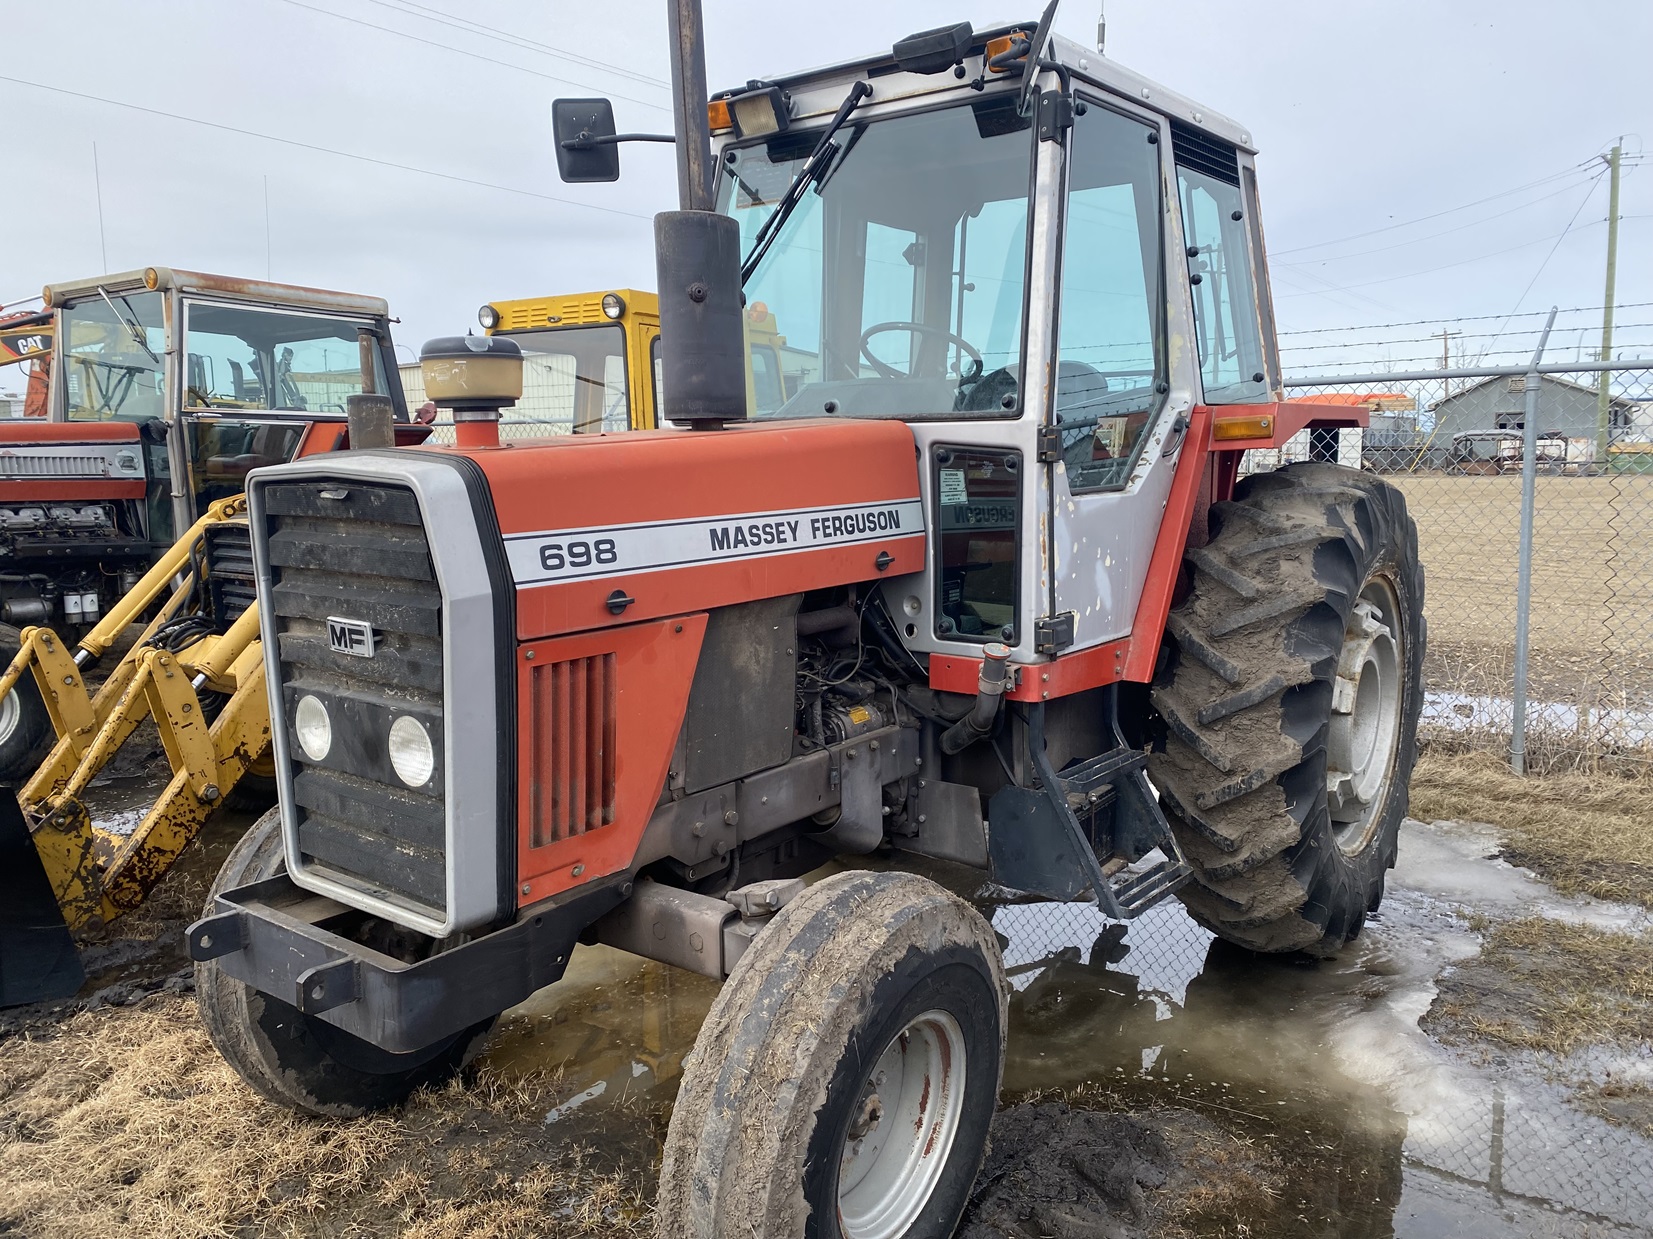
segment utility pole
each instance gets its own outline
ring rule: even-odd
[[[1461,335],[1462,331],[1452,331],[1444,329],[1439,334],[1443,343],[1442,363],[1441,367],[1443,372],[1451,369],[1450,350],[1450,339],[1455,336]],[[1450,379],[1443,380],[1444,388],[1443,398],[1451,395],[1450,384]]]
[[[1607,161],[1610,170],[1608,228],[1602,338],[1600,361],[1605,364],[1612,361],[1612,336],[1613,332],[1620,191],[1621,138],[1611,151]],[[1598,469],[1605,470],[1608,464],[1608,454],[1611,443],[1611,411],[1610,371],[1602,370],[1598,382],[1598,425],[1596,459]]]

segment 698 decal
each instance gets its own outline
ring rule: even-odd
[[[569,568],[579,569],[599,565],[612,565],[618,562],[617,548],[614,539],[601,538],[593,540],[571,540],[564,542],[549,542],[541,544],[539,552],[540,566],[547,571],[554,572]]]

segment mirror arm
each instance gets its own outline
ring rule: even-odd
[[[676,136],[669,134],[620,134],[600,136],[592,136],[586,131],[577,137],[563,140],[560,144],[563,149],[572,150],[586,150],[626,142],[676,143]]]

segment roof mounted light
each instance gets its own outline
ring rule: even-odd
[[[625,301],[617,293],[605,293],[601,300],[601,308],[604,315],[611,320],[618,320],[624,315],[626,308]]]
[[[500,315],[497,309],[490,304],[485,304],[478,310],[478,321],[485,330],[493,330],[500,323]]]
[[[145,268],[143,279],[144,285],[147,290],[153,291],[159,288],[160,280],[160,276],[158,270],[153,267]]]
[[[909,35],[894,44],[891,54],[898,69],[911,73],[928,75],[945,71],[962,62],[974,39],[973,27],[966,21]]]
[[[785,131],[790,123],[789,97],[778,87],[770,86],[752,90],[727,99],[729,115],[738,138],[766,137]]]

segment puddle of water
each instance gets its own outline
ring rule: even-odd
[[[1616,928],[1646,928],[1646,913],[1614,905],[1561,899],[1522,870],[1489,858],[1492,837],[1476,827],[1407,825],[1388,899],[1359,941],[1333,961],[1252,957],[1212,938],[1171,901],[1126,926],[1108,922],[1090,905],[981,904],[1003,939],[1013,993],[1005,1096],[1058,1089],[1138,1109],[1184,1107],[1270,1152],[1286,1170],[1287,1187],[1263,1216],[1196,1219],[1196,1230],[1280,1237],[1376,1238],[1653,1236],[1653,1141],[1573,1107],[1564,1089],[1517,1055],[1476,1064],[1439,1046],[1418,1028],[1442,971],[1479,950],[1458,909],[1468,904],[1495,914],[1546,914]],[[604,948],[579,948],[564,980],[516,1010],[490,1055],[497,1069],[562,1073],[553,1123],[629,1102],[663,1106],[716,989],[710,981]],[[1575,1065],[1575,1078],[1653,1070],[1653,1062],[1615,1051]]]

